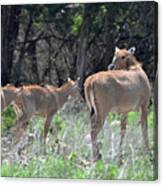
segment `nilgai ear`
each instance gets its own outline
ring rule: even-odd
[[[108,70],[113,70],[115,68],[115,64],[112,64],[108,65]]]
[[[67,77],[68,82],[72,80],[68,77],[68,79]]]
[[[81,80],[80,79],[80,77],[77,77],[77,81]]]
[[[75,84],[79,89],[80,87],[80,77],[77,77],[77,79],[75,83]]]
[[[128,49],[128,53],[132,55],[134,55],[136,50],[136,47],[130,47],[132,48]]]
[[[118,52],[120,50],[116,45],[115,50],[115,52]]]

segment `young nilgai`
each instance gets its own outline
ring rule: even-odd
[[[20,138],[25,130],[27,125],[27,121],[29,121],[32,116],[35,115],[41,116],[46,118],[46,120],[44,126],[44,144],[45,144],[48,131],[51,122],[54,115],[64,104],[68,99],[69,96],[74,96],[79,93],[78,83],[78,79],[76,82],[70,79],[67,80],[69,81],[59,88],[54,87],[52,86],[48,86],[42,87],[38,85],[34,85],[24,86],[21,88],[21,92],[18,94],[14,103],[21,111],[18,115],[17,118],[17,122],[16,126],[12,129],[17,133],[18,138]]]
[[[85,91],[85,96],[89,109],[91,113],[91,137],[93,150],[93,154],[94,160],[98,160],[101,156],[97,142],[97,136],[103,126],[105,119],[109,112],[118,113],[122,114],[121,123],[121,131],[120,138],[119,151],[118,153],[121,157],[122,145],[126,128],[127,113],[131,111],[141,111],[141,122],[142,130],[144,145],[144,149],[147,154],[149,147],[148,143],[147,120],[147,108],[150,96],[150,86],[149,81],[146,74],[139,63],[134,56],[135,48],[133,47],[128,50],[124,49],[120,49],[116,47],[116,48],[112,63],[110,66],[112,70],[104,71],[94,74],[87,78],[84,85]]]

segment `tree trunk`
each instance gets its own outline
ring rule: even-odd
[[[30,81],[32,84],[36,83],[34,84],[38,84],[40,83],[39,76],[38,66],[36,65],[38,65],[37,62],[36,47],[36,42],[32,42],[30,45],[30,47],[28,49],[28,54],[30,58],[31,64],[31,70]]]
[[[85,76],[85,68],[86,60],[87,60],[86,56],[88,41],[89,31],[91,23],[91,17],[89,7],[89,5],[85,5],[84,11],[83,24],[82,24],[80,32],[79,45],[77,59],[77,64],[76,62],[77,68],[77,77],[80,77],[79,87],[80,86],[82,90],[83,88],[83,83]]]
[[[107,70],[107,66],[111,63],[112,54],[115,52],[113,50],[114,46],[113,48],[114,44],[114,37],[112,32],[110,31],[113,29],[113,25],[115,16],[113,14],[115,13],[113,12],[112,11],[109,5],[108,6],[108,10],[105,16],[104,29],[105,29],[104,42],[106,47],[105,48],[104,62],[104,66],[105,66]]]
[[[21,12],[21,6],[15,6],[7,5],[3,5],[1,8],[1,16],[2,14],[1,23],[1,31],[2,29],[1,35],[2,41],[1,46],[1,50],[2,68],[1,66],[2,74],[1,81],[3,86],[11,81],[11,73],[13,61],[13,55],[16,44],[17,37],[18,33],[19,25],[19,16]]]
[[[29,34],[30,33],[33,22],[33,11],[30,11],[29,14],[29,20],[26,31],[24,37],[22,46],[20,50],[20,53],[19,58],[15,66],[15,69],[14,69],[16,84],[20,84],[21,82],[21,73],[22,75],[21,69],[22,65],[22,61],[24,57],[24,55],[26,51],[26,46]]]

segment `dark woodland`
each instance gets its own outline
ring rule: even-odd
[[[114,52],[115,46],[122,48],[128,48],[132,46],[136,46],[136,56],[143,66],[151,82],[155,80],[155,73],[157,66],[157,45],[156,41],[157,33],[157,24],[154,19],[156,14],[155,6],[153,6],[154,2],[128,3],[117,3],[75,4],[22,5],[8,6],[2,6],[2,41],[1,45],[2,63],[2,84],[3,86],[9,83],[16,85],[33,84],[50,84],[58,86],[62,85],[68,77],[75,79],[81,77],[81,87],[84,81],[89,75],[102,70],[106,70],[112,59]]]

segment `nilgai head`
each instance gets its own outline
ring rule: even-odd
[[[67,89],[67,90],[69,93],[69,98],[77,96],[80,94],[79,82],[80,78],[76,78],[78,79],[75,81],[71,80],[73,79],[68,78],[66,83],[61,87],[59,88],[62,89]]]
[[[116,46],[114,56],[112,62],[108,67],[108,70],[116,70],[114,69],[118,70],[122,69],[125,70],[129,70],[131,66],[133,66],[137,64],[137,62],[135,56],[134,56],[136,49],[135,47],[132,47],[129,49],[128,50],[124,48],[125,49],[120,49],[117,47]]]

